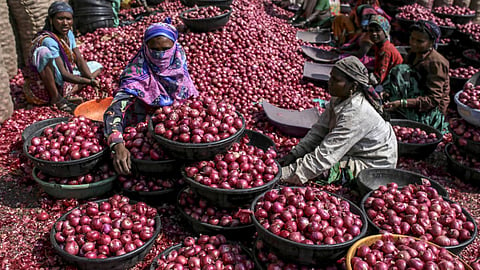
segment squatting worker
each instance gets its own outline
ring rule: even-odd
[[[280,160],[282,166],[282,180],[292,184],[303,184],[310,180],[329,172],[328,183],[340,180],[342,170],[350,175],[355,176],[362,170],[369,167],[388,168],[395,168],[397,161],[397,146],[396,137],[391,125],[387,120],[388,116],[384,113],[380,104],[380,97],[369,84],[369,76],[366,67],[353,55],[337,62],[331,72],[331,76],[328,83],[328,88],[332,97],[317,123],[313,125],[310,131],[289,154]]]
[[[144,34],[143,45],[126,67],[121,76],[119,89],[115,91],[112,103],[105,113],[104,117],[105,129],[105,134],[113,154],[113,162],[115,170],[120,174],[129,174],[131,167],[130,154],[125,146],[122,134],[125,127],[129,125],[134,125],[145,120],[146,116],[154,112],[158,107],[171,105],[176,100],[182,100],[199,95],[188,72],[186,55],[178,41],[178,32],[175,27],[170,24],[170,20],[168,17],[165,23],[157,23],[148,27]]]
[[[50,5],[44,27],[42,31],[38,32],[32,41],[31,52],[25,70],[25,78],[24,91],[28,102],[33,104],[40,105],[50,104],[54,105],[59,109],[72,113],[76,105],[70,102],[70,98],[84,86],[87,85],[97,88],[99,87],[99,82],[96,78],[101,71],[102,67],[100,63],[94,61],[86,62],[76,44],[72,30],[73,20],[73,10],[70,5],[64,2],[56,1]]]

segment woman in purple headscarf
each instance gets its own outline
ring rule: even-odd
[[[114,94],[114,99],[104,115],[105,133],[114,157],[113,163],[116,170],[119,174],[129,174],[131,167],[129,151],[126,149],[122,135],[125,126],[144,121],[147,115],[153,113],[156,108],[170,105],[176,100],[184,100],[192,96],[198,96],[197,91],[188,72],[186,56],[184,51],[178,42],[178,32],[168,18],[165,23],[157,23],[148,27],[144,35],[143,44],[141,48],[127,66],[121,76],[119,89]]]

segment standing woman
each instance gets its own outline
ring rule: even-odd
[[[31,53],[25,70],[26,80],[24,87],[24,91],[28,102],[37,105],[51,104],[64,111],[73,112],[75,105],[67,100],[72,94],[78,92],[85,84],[97,88],[99,87],[99,83],[96,79],[102,68],[100,63],[92,61],[87,63],[84,59],[77,46],[75,40],[72,30],[73,20],[73,11],[70,5],[64,2],[57,1],[52,3],[48,10],[48,15],[43,30],[36,34],[32,42]]]
[[[328,179],[329,183],[342,179],[342,174],[353,178],[362,170],[370,167],[395,168],[397,161],[397,146],[396,137],[392,127],[389,122],[384,119],[389,117],[383,112],[379,96],[369,84],[368,71],[358,58],[350,56],[337,62],[331,72],[331,76],[328,83],[328,89],[332,97],[325,110],[317,122],[295,148],[279,161],[282,166],[282,180],[292,184],[303,184],[322,175],[329,173]]]
[[[404,60],[404,64],[396,66],[389,75],[383,86],[385,94],[383,95],[389,98],[389,102],[384,105],[387,109],[395,111],[402,115],[408,119],[426,124],[434,127],[441,131],[445,130],[446,126],[445,116],[449,102],[450,102],[449,63],[436,49],[441,34],[440,29],[437,25],[430,21],[419,21],[411,27],[410,42],[411,50]]]
[[[177,42],[178,32],[175,27],[170,24],[171,19],[167,18],[166,23],[156,23],[148,27],[144,34],[143,43],[141,48],[125,68],[120,78],[120,86],[114,94],[114,99],[104,115],[105,133],[109,145],[113,153],[113,164],[117,173],[125,175],[130,173],[131,166],[130,153],[125,146],[122,134],[125,127],[145,120],[147,115],[151,114],[159,107],[171,105],[176,100],[181,101],[193,96],[197,97],[198,93],[188,72],[186,55],[181,45]]]

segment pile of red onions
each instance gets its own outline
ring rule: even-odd
[[[223,10],[219,7],[215,6],[207,6],[203,7],[197,7],[197,9],[184,14],[186,18],[191,19],[205,19],[220,16],[220,15],[228,13],[228,9]]]
[[[480,129],[477,127],[470,124],[463,119],[461,118],[450,118],[449,120],[449,124],[451,129],[456,135],[460,136],[458,143],[461,146],[465,146],[468,144],[468,140],[471,140],[475,142],[479,142],[480,144]]]
[[[38,171],[37,176],[40,180],[51,183],[55,183],[65,185],[77,185],[88,184],[98,182],[109,178],[115,175],[115,171],[107,164],[103,164],[105,165],[100,166],[92,172],[87,174],[75,177],[66,178],[54,177],[45,174],[41,171]]]
[[[155,125],[154,131],[156,135],[162,136],[170,140],[179,141],[185,143],[206,143],[213,142],[225,139],[237,133],[243,126],[242,118],[235,112],[235,107],[225,102],[216,102],[211,98],[202,98],[198,99],[190,99],[183,103],[175,103],[171,106],[162,107],[156,110],[152,120]]]
[[[401,126],[396,125],[392,126],[396,135],[397,139],[398,142],[414,144],[422,144],[436,142],[438,139],[436,135],[436,133],[428,133],[425,131],[419,128],[404,127],[402,126]]]
[[[186,214],[198,221],[212,225],[227,227],[234,227],[247,225],[252,223],[251,216],[251,211],[248,209],[239,208],[233,209],[226,209],[217,207],[213,205],[206,200],[197,196],[191,189],[184,189],[180,194],[178,203]]]
[[[125,147],[129,150],[132,155],[134,159],[158,161],[159,160],[168,160],[169,158],[161,148],[159,145],[148,131],[148,126],[147,122],[140,122],[134,127],[127,127],[124,131],[123,136],[125,143]]]
[[[264,228],[276,235],[295,242],[313,245],[330,245],[342,243],[351,240],[360,235],[361,230],[364,225],[360,217],[350,211],[350,206],[349,202],[336,196],[315,188],[297,188],[284,187],[268,191],[259,200],[255,206],[255,217]]]
[[[464,264],[457,257],[453,255],[444,248],[437,247],[423,240],[417,240],[412,237],[402,237],[394,240],[390,234],[386,234],[370,245],[360,245],[357,249],[355,255],[350,262],[354,270],[375,269],[381,270],[394,269],[404,270],[407,269],[432,269],[451,270],[456,269],[460,270],[465,268]]]
[[[463,52],[464,56],[470,59],[477,60],[477,61],[480,60],[480,50],[478,51],[474,49],[470,50],[467,50]],[[478,40],[480,40],[479,38]]]
[[[467,68],[463,67],[461,67],[454,69],[450,69],[449,72],[449,76],[451,77],[464,79],[468,79],[471,77],[480,70],[479,68],[476,68],[472,66],[468,66]]]
[[[224,154],[217,154],[213,160],[209,161],[203,161],[195,163],[191,166],[186,167],[185,170],[187,176],[197,182],[207,186],[223,189],[247,189],[262,186],[273,180],[280,170],[275,161],[276,153],[272,148],[266,151],[252,145],[248,145],[249,137],[245,137],[238,143],[234,143],[228,152]]]
[[[134,204],[129,204],[129,198],[119,195],[115,195],[104,202],[90,202],[72,210],[66,217],[64,221],[60,220],[54,225],[55,235],[55,240],[63,250],[69,254],[88,258],[90,259],[114,257],[129,253],[141,247],[154,236],[156,223],[154,219],[157,214],[157,210],[141,202]]]
[[[104,149],[103,129],[101,125],[93,122],[83,116],[80,116],[71,118],[67,123],[63,122],[58,124],[54,127],[48,127],[44,129],[41,136],[32,138],[28,149],[28,153],[39,159],[56,162],[73,160],[77,160],[88,157],[99,152]]]
[[[284,261],[269,249],[261,239],[257,239],[255,243],[256,253],[255,255],[260,263],[266,268],[262,269],[275,270],[337,270],[344,269],[343,267],[335,265],[319,267],[315,267],[295,264]]]
[[[143,192],[151,192],[155,191],[168,190],[174,188],[176,181],[175,179],[167,178],[162,178],[148,177],[143,175],[135,176],[130,176],[118,175],[118,179],[124,189],[132,191]]]
[[[410,184],[399,189],[397,183],[389,183],[388,186],[381,186],[372,192],[369,197],[365,199],[364,205],[368,218],[383,231],[391,233],[416,236],[442,246],[455,246],[472,238],[475,227],[475,224],[467,218],[459,204],[446,201],[438,194],[437,190],[433,188],[428,180],[424,180],[423,184]]]
[[[472,10],[466,7],[454,6],[438,6],[433,9],[433,12],[440,13],[440,14],[457,15],[473,15],[475,14],[475,10]]]
[[[467,83],[466,83],[464,87],[463,92],[459,93],[458,100],[462,103],[473,109],[480,110],[480,85],[476,86],[469,82]]]
[[[174,269],[191,269],[214,270],[218,269],[243,270],[250,270],[255,269],[254,263],[242,249],[239,244],[227,242],[225,236],[219,234],[210,236],[206,235],[201,235],[196,239],[192,237],[185,237],[182,247],[163,256],[157,261],[157,270]]]
[[[450,148],[448,149],[450,157],[455,160],[459,163],[467,167],[475,170],[480,171],[480,160],[474,156],[472,155],[467,154],[459,149],[457,146],[452,144]]]

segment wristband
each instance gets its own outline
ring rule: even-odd
[[[402,99],[401,102],[402,109],[403,108],[407,108],[407,100],[406,99]]]

